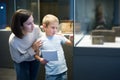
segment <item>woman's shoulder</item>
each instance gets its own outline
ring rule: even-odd
[[[39,28],[39,25],[35,24],[34,25],[35,28]]]
[[[22,41],[24,39],[21,39],[15,36],[14,33],[11,33],[9,37],[9,42],[12,43],[16,43]]]
[[[37,33],[41,33],[42,35],[42,32],[39,26],[40,25],[36,25],[35,23],[34,28],[33,33],[34,31],[37,35]]]
[[[9,38],[9,43],[10,45],[14,45],[16,42],[16,38],[17,38],[12,32]]]
[[[13,40],[15,36],[12,32],[9,37],[9,40]]]
[[[34,24],[34,28],[33,31],[39,30],[40,29],[38,25]]]

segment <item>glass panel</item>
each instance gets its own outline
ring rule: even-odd
[[[75,12],[72,12],[74,8],[72,7],[74,7],[73,3],[74,5],[74,0],[40,0],[40,22],[42,22],[42,18],[47,14],[52,14],[58,17],[60,21],[60,27],[58,31],[61,31],[64,35],[68,37],[70,34],[73,34],[73,13]]]
[[[13,14],[16,10],[21,8],[22,9],[27,9],[33,12],[34,20],[35,24],[39,25],[40,23],[40,12],[38,8],[39,6],[39,1],[41,0],[3,0],[5,1],[1,1],[0,4],[0,29],[5,29],[8,25],[9,27],[11,23],[11,19]]]
[[[4,29],[6,25],[6,3],[0,3],[0,29]]]
[[[40,0],[40,11],[41,15],[40,13],[41,18],[40,21],[42,21],[43,16],[45,16],[47,14],[51,14],[55,15],[61,20],[69,20],[70,18],[70,1],[72,0]]]
[[[27,9],[33,12],[34,20],[35,24],[36,24],[40,25],[39,24],[38,20],[39,22],[38,17],[38,0],[16,0],[16,10],[22,8],[23,9]],[[22,4],[22,5],[21,6],[21,4]]]
[[[109,2],[106,0],[75,0],[75,16],[74,37],[74,42],[75,47],[113,47],[117,48],[120,47],[119,43],[120,41],[119,33],[120,31],[120,22],[119,18],[120,10],[119,11],[120,5],[119,0],[112,0]]]

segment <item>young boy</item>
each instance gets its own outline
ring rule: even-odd
[[[43,19],[42,25],[44,29],[45,33],[46,34],[39,39],[40,40],[43,42],[41,49],[40,47],[40,51],[43,50],[53,50],[57,51],[58,59],[59,60],[53,61],[47,61],[43,58],[38,55],[35,55],[35,58],[39,60],[41,63],[45,64],[46,74],[46,80],[67,80],[67,68],[65,59],[64,54],[63,47],[62,49],[62,44],[65,44],[72,45],[72,42],[66,38],[62,35],[58,35],[56,34],[58,26],[59,26],[59,21],[57,17],[53,15],[50,14],[46,15]]]

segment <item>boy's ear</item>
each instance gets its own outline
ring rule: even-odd
[[[43,28],[46,28],[46,24],[42,24]]]

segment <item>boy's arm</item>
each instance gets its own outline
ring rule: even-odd
[[[72,46],[73,44],[73,42],[68,39],[65,43],[67,45]]]
[[[36,54],[34,55],[35,59],[40,60],[39,52],[41,51],[37,50],[36,49]]]
[[[64,43],[67,45],[68,45],[72,46],[73,44],[73,35],[69,35],[69,39],[66,39],[68,40]]]
[[[40,51],[38,50],[37,49],[35,56],[34,54],[35,59],[36,59],[42,63],[42,64],[46,64],[47,62],[45,59],[39,56]]]

